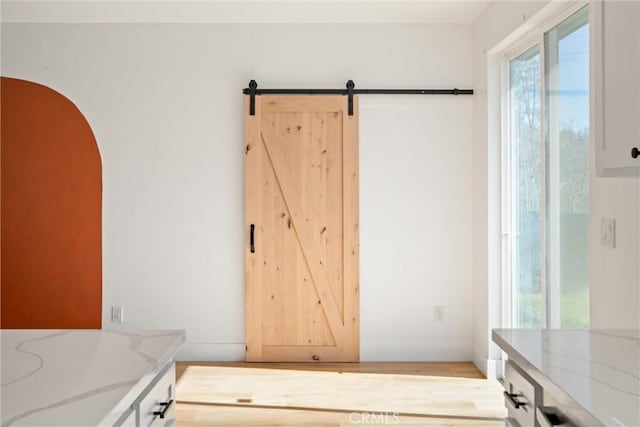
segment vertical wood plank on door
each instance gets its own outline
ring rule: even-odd
[[[284,300],[282,320],[284,333],[282,335],[283,342],[279,345],[292,344],[300,344],[298,333],[302,326],[300,321],[290,321],[294,319],[300,319],[298,308],[305,304],[300,299],[299,289],[295,282],[296,280],[297,262],[291,262],[296,260],[298,255],[298,243],[292,223],[290,212],[287,208],[286,194],[283,194],[283,200],[287,215],[283,220],[282,225],[283,235],[282,239],[281,274],[281,282],[277,285],[281,288]],[[300,114],[293,112],[280,115],[279,135],[273,142],[276,149],[283,153],[285,162],[290,170],[296,167],[299,161],[300,151],[298,136],[296,128],[300,120]],[[274,167],[278,184],[280,179]]]
[[[281,302],[283,295],[277,285],[280,281],[278,261],[281,255],[276,252],[276,243],[282,239],[282,229],[280,212],[284,212],[283,203],[277,190],[277,180],[268,163],[268,159],[260,137],[258,144],[261,151],[263,162],[262,166],[263,196],[263,211],[255,214],[262,217],[264,239],[263,248],[264,256],[263,267],[264,275],[262,283],[262,321],[261,325],[262,333],[262,346],[266,343],[277,343],[281,335],[282,326],[281,324],[283,316]]]
[[[326,113],[324,120],[325,126],[325,154],[326,164],[324,171],[330,192],[325,203],[328,217],[324,232],[321,231],[327,247],[327,269],[332,287],[333,294],[339,307],[341,314],[344,318],[344,294],[343,289],[345,285],[343,274],[344,255],[343,244],[343,199],[344,195],[343,182],[343,146],[344,142],[343,125],[345,115],[343,111]]]
[[[299,134],[299,139],[294,143],[299,153],[296,164],[292,165],[293,175],[301,178],[293,182],[300,197],[301,205],[307,209],[305,219],[311,230],[318,227],[318,223],[323,221],[323,213],[320,208],[320,199],[325,198],[326,188],[322,187],[320,171],[318,167],[319,157],[318,144],[312,138],[313,125],[315,118],[313,114],[307,113],[301,113],[301,121],[296,124],[296,129]],[[335,346],[335,341],[321,304],[318,293],[315,288],[312,276],[308,269],[302,249],[300,248],[301,261],[305,269],[305,277],[312,279],[303,282],[307,303],[306,307],[302,305],[298,307],[301,318],[305,328],[300,337],[302,345],[324,345]],[[320,242],[317,238],[312,244],[319,247]],[[320,256],[325,259],[321,249]]]
[[[353,104],[354,115],[345,117],[343,129],[344,134],[343,141],[350,141],[343,144],[343,177],[344,199],[343,213],[344,223],[343,227],[344,279],[345,284],[344,291],[345,310],[344,314],[345,322],[345,335],[344,350],[345,358],[349,361],[359,361],[360,346],[359,341],[359,297],[360,293],[359,270],[359,165],[358,126],[359,102],[358,97],[354,97]]]
[[[264,154],[260,133],[260,102],[256,100],[256,116],[249,116],[249,97],[245,97],[245,170],[252,172],[245,175],[245,232],[246,236],[245,253],[246,263],[245,267],[246,337],[246,355],[247,361],[262,361],[262,310],[261,291],[268,277],[265,273],[262,242],[264,237],[262,233],[264,221],[263,190],[263,167],[265,163]],[[254,233],[256,250],[253,255],[250,251],[250,228],[251,224],[257,225]]]
[[[343,263],[342,238],[342,156],[342,111],[323,112],[317,116],[313,135],[314,141],[318,141],[319,165],[318,170],[321,177],[321,187],[324,191],[319,198],[323,221],[317,227],[315,231],[321,250],[332,293],[343,319],[344,314],[343,287],[342,273]]]

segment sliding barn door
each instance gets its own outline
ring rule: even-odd
[[[358,180],[358,122],[357,97],[354,101],[354,116],[347,115],[347,96],[309,96],[262,95],[255,98],[255,115],[250,115],[248,95],[245,101],[245,180],[246,240],[246,319],[247,361],[359,361]]]

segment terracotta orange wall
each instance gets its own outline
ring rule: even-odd
[[[91,129],[81,112],[72,102],[56,91],[35,83],[3,77],[1,81],[1,258],[1,328],[100,328],[102,304],[101,228],[102,178],[100,155]]]

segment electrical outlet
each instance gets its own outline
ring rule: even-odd
[[[112,323],[123,323],[123,307],[121,306],[112,306],[111,315],[111,319]]]
[[[603,217],[601,221],[600,233],[601,245],[608,248],[613,249],[615,248],[616,240],[616,221],[615,219]]]
[[[436,323],[443,322],[444,318],[444,307],[442,306],[435,306],[433,307],[434,313],[434,320]]]

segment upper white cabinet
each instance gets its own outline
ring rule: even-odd
[[[593,104],[592,115],[592,133],[596,146],[596,166],[598,176],[638,176],[640,172],[640,156],[634,159],[631,154],[634,147],[640,148],[640,1],[601,0],[592,2],[592,82]]]

